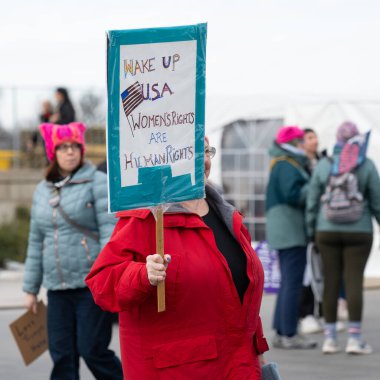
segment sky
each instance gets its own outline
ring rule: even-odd
[[[377,97],[380,93],[380,51],[378,47],[380,35],[380,2],[376,0],[260,0],[194,0],[190,1],[168,0],[121,1],[117,0],[67,0],[60,2],[48,0],[13,0],[5,4],[5,0],[0,0],[0,87],[57,86],[101,88],[105,86],[105,31],[110,30],[183,25],[208,22],[206,87],[208,94],[236,94],[240,95],[259,94],[351,94]]]

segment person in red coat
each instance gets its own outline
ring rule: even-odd
[[[223,199],[215,188],[206,184],[206,199],[199,199],[171,205],[164,215],[164,237],[165,261],[156,253],[155,232],[155,218],[149,209],[130,210],[118,213],[119,220],[109,241],[96,260],[86,280],[96,303],[105,310],[119,313],[121,355],[125,380],[193,379],[244,380],[261,380],[261,366],[264,362],[263,353],[268,350],[259,314],[263,291],[264,273],[258,257],[251,246],[251,237],[243,224],[242,215]],[[164,279],[166,290],[166,311],[158,313],[156,285]],[[214,150],[205,138],[205,177],[209,176]]]

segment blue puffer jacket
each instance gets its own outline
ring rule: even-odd
[[[98,234],[100,239],[99,243],[94,239],[89,237],[67,222],[58,210],[50,205],[49,201],[53,196],[53,187],[51,182],[41,181],[34,192],[31,216],[31,221],[23,287],[24,292],[38,294],[41,285],[50,290],[76,289],[86,286],[84,280],[101,249],[107,242],[113,230],[116,219],[107,213],[107,196],[106,175],[95,168],[92,164],[87,163],[73,175],[68,183],[61,188],[60,195],[60,204],[68,216],[78,224]]]

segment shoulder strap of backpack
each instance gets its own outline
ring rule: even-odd
[[[273,158],[270,163],[270,169],[271,171],[275,164],[281,161],[286,161],[290,163],[293,166],[299,169],[304,170],[300,164],[294,159],[290,157],[286,156],[280,156]]]

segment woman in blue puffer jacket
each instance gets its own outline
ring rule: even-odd
[[[107,214],[107,199],[106,176],[89,163],[84,163],[85,142],[84,138],[85,126],[81,123],[71,123],[67,125],[57,125],[45,123],[40,126],[40,131],[45,141],[46,151],[50,164],[47,170],[46,179],[40,182],[34,194],[31,215],[31,221],[23,287],[26,297],[26,307],[37,313],[37,296],[42,284],[48,291],[48,310],[47,315],[49,350],[54,364],[50,379],[79,379],[79,357],[82,357],[96,379],[122,379],[121,362],[108,347],[112,332],[112,315],[101,310],[94,302],[84,280],[98,254],[111,235],[114,225],[113,217]]]

